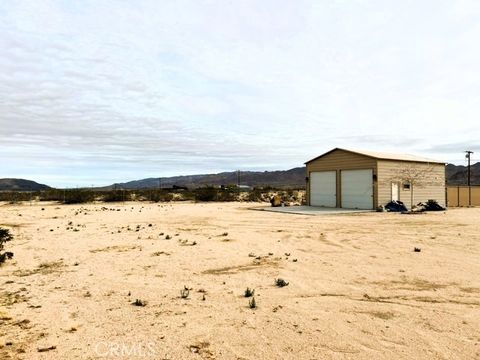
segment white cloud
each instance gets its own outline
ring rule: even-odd
[[[144,177],[251,168],[290,168],[335,146],[346,146],[376,150],[411,152],[452,161],[461,161],[463,148],[472,145],[480,134],[477,124],[480,91],[480,52],[476,44],[480,31],[477,21],[480,9],[476,2],[428,2],[340,1],[331,2],[253,1],[230,2],[216,1],[87,1],[79,3],[49,0],[33,1],[4,1],[0,3],[0,154],[6,161],[4,176],[22,176],[55,185],[103,184]]]

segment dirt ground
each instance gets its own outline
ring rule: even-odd
[[[0,268],[0,359],[370,359],[480,359],[480,209],[452,209],[445,212],[411,215],[383,213],[313,216],[274,213],[247,209],[260,205],[243,203],[95,204],[81,206],[33,203],[20,205],[0,204],[0,226],[9,228],[16,238],[5,247],[16,255]],[[244,293],[247,287],[254,289],[256,308],[252,310]],[[288,286],[276,287],[276,278],[287,280]]]

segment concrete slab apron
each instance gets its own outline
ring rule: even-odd
[[[324,207],[304,206],[291,206],[287,207],[264,207],[252,208],[252,210],[266,211],[273,212],[290,214],[307,215],[315,216],[324,215],[347,214],[374,212],[373,210],[346,209],[340,208],[328,208]]]

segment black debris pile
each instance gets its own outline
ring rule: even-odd
[[[387,204],[385,206],[385,210],[389,212],[404,212],[408,211],[408,210],[404,204],[403,202],[399,201],[392,200]]]
[[[443,207],[435,200],[429,200],[425,203],[418,203],[415,207],[415,211],[421,211],[419,212],[428,211],[444,211],[447,209]]]
[[[447,209],[438,204],[439,203],[435,200],[428,200],[426,204],[424,205],[426,206],[425,210],[428,211],[444,211]]]

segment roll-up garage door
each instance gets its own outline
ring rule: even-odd
[[[336,171],[323,171],[319,172],[310,172],[310,205],[315,206],[336,207]]]
[[[373,171],[370,169],[366,170],[341,170],[341,208],[360,209],[373,209]]]

